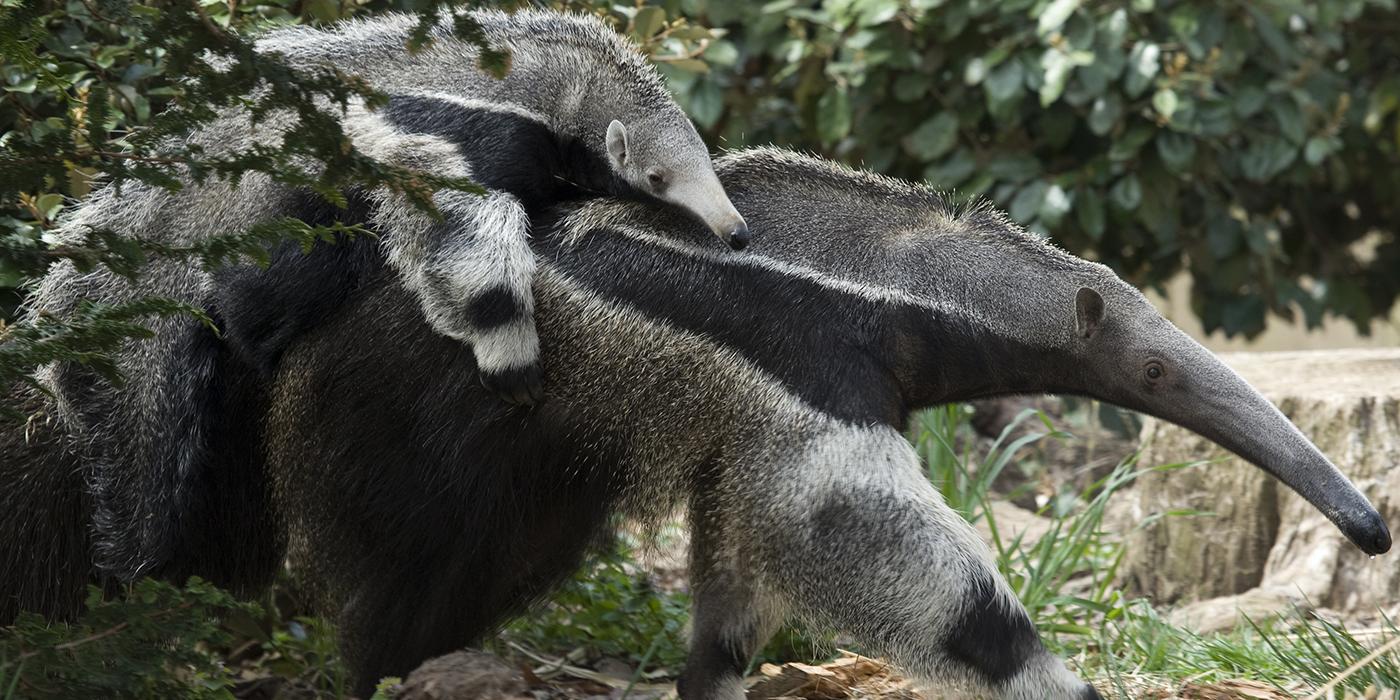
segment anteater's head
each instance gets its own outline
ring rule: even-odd
[[[640,122],[627,125],[613,119],[606,132],[606,149],[611,166],[634,189],[684,209],[700,219],[710,231],[735,250],[746,248],[750,237],[748,226],[728,197],[715,172],[707,147],[690,122],[677,110],[665,110]]]
[[[1160,315],[1144,296],[1107,273],[1100,282],[1091,281],[1058,291],[1068,355],[1080,367],[1064,378],[1074,383],[1070,389],[1174,422],[1210,439],[1281,479],[1326,515],[1357,546],[1371,555],[1386,552],[1392,544],[1389,530],[1373,506],[1279,410],[1215,356]]]
[[[935,235],[925,245],[937,252],[939,270],[960,270],[955,303],[971,320],[968,327],[985,329],[971,334],[988,338],[983,368],[996,379],[980,393],[1045,392],[1085,395],[1173,422],[1214,441],[1283,481],[1316,507],[1362,550],[1373,555],[1385,552],[1392,546],[1388,528],[1369,501],[1276,407],[1222,361],[1161,315],[1145,296],[1106,267],[1070,255],[1026,233],[995,212],[985,211],[955,219],[945,235]],[[929,278],[929,286],[946,286],[948,281]]]

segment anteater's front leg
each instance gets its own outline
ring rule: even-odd
[[[745,544],[750,538],[742,522],[730,517],[717,490],[705,488],[694,494],[690,504],[691,545],[689,574],[693,601],[690,648],[684,671],[676,686],[682,700],[738,700],[744,696],[742,681],[750,663],[781,621],[781,606],[744,567]]]
[[[994,567],[989,552],[972,528],[943,502],[921,471],[916,455],[897,430],[844,425],[803,438],[804,447],[775,455],[776,467],[753,471],[747,488],[733,491],[751,524],[754,574],[770,584],[797,613],[855,636],[866,648],[883,653],[912,673],[942,684],[960,685],[965,696],[1025,700],[1087,700],[1099,696],[1045,649],[1026,613]]]

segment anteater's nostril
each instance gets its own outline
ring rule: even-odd
[[[734,250],[741,250],[745,249],[750,241],[750,233],[746,224],[740,223],[731,233],[729,240],[729,245]]]

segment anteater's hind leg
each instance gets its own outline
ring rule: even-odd
[[[431,552],[409,552],[363,569],[369,575],[354,588],[339,618],[342,645],[353,674],[355,691],[368,698],[375,683],[385,676],[407,674],[424,661],[478,642],[507,620],[552,590],[579,567],[584,557],[606,532],[604,514],[586,491],[578,491],[575,502],[550,497],[548,504],[523,493],[521,517],[510,526],[489,531],[464,531],[457,542]]]
[[[91,504],[78,458],[68,449],[57,421],[38,392],[18,384],[3,399],[5,406],[22,410],[30,420],[0,418],[0,627],[12,623],[19,611],[35,612],[51,619],[70,619],[80,612],[88,584],[98,581],[90,550]]]

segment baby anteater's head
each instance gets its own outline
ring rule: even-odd
[[[715,173],[707,147],[690,122],[678,110],[628,125],[616,120],[611,121],[606,134],[606,149],[610,163],[617,173],[637,190],[682,208],[696,216],[718,237],[735,250],[744,249],[751,238],[746,222],[731,202]]]

